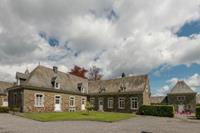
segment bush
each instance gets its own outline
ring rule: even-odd
[[[85,107],[89,115],[90,110],[91,112],[93,108],[93,107],[89,101],[86,102],[86,107]]]
[[[200,119],[200,106],[197,106],[196,109],[196,118],[199,119]]]
[[[9,108],[7,107],[0,107],[0,113],[8,113],[9,112]]]
[[[144,105],[139,108],[139,112],[137,112],[141,115],[150,115],[155,116],[170,117],[174,117],[174,106],[170,105]]]

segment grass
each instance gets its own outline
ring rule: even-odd
[[[53,112],[49,113],[23,113],[22,115],[23,117],[35,120],[44,122],[53,121],[59,121],[76,120],[86,120],[97,121],[108,122],[112,122],[127,119],[132,117],[136,115],[133,114],[123,113],[103,112],[91,112],[88,114],[84,112]]]

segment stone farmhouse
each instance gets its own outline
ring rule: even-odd
[[[85,110],[86,101],[90,101],[94,108],[94,110],[101,111],[124,112],[134,112],[138,110],[140,106],[153,104],[174,105],[177,112],[188,111],[194,112],[196,104],[200,103],[200,97],[183,81],[178,81],[177,83],[166,96],[151,96],[150,86],[149,83],[149,79],[147,75],[130,76],[126,76],[122,75],[122,77],[113,79],[105,80],[90,81],[90,80],[59,71],[57,67],[49,68],[44,66],[38,65],[31,73],[27,70],[23,73],[16,72],[16,82],[14,85],[10,83],[0,82],[0,106],[6,106],[7,104],[11,107],[15,107],[19,108],[21,112],[43,112],[66,111],[71,111],[69,112]]]
[[[39,65],[31,72],[26,71],[25,73],[21,73],[17,72],[16,75],[17,80],[16,85],[8,89],[8,101],[10,107],[18,107],[21,112],[42,112],[65,111],[78,111],[85,110],[86,101],[89,100],[94,107],[95,110],[106,111],[129,112],[137,111],[140,106],[146,104],[150,104],[150,93],[149,80],[147,75],[125,77],[114,79],[109,80],[89,81],[86,79],[58,71],[58,67],[49,68]]]
[[[175,109],[177,112],[181,112],[185,111],[194,112],[196,107],[196,105],[199,101],[198,102],[198,97],[196,95],[197,93],[192,90],[184,81],[178,81],[176,84],[167,95],[168,96],[165,96],[151,97],[151,103],[154,104],[165,104],[174,105]]]

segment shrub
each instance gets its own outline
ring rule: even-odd
[[[89,101],[86,102],[86,107],[85,107],[88,113],[89,115],[89,113],[93,108],[93,107]]]
[[[9,112],[9,108],[7,107],[0,107],[0,113],[8,113]]]
[[[200,106],[197,106],[196,109],[196,118],[199,119],[200,119]]]
[[[139,112],[137,112],[141,115],[150,115],[155,116],[170,117],[174,117],[174,106],[170,105],[144,105],[139,108]]]

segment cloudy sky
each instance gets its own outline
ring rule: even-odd
[[[163,95],[175,84],[177,80],[185,80],[195,91],[200,92],[200,0],[143,0],[86,0],[82,1],[74,0],[0,0],[0,80],[9,81],[14,81],[16,71],[24,72],[26,68],[31,70],[36,67],[39,63],[47,66],[58,65],[60,70],[67,72],[76,64],[88,68],[93,65],[100,67],[105,79],[119,76],[123,71],[128,75],[149,74],[152,92],[155,95]]]

